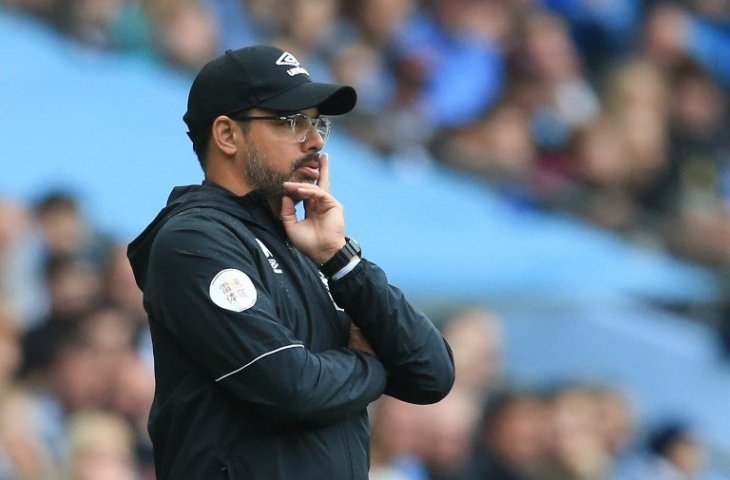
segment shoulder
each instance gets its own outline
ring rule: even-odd
[[[246,237],[250,236],[248,230],[241,221],[227,213],[210,207],[196,207],[184,211],[170,218],[158,233],[152,248],[153,254],[162,255],[172,254],[176,255],[191,255],[203,257],[209,257],[226,256],[237,250],[242,252],[248,249],[249,242]]]
[[[191,208],[171,217],[163,227],[160,232],[161,234],[174,235],[179,235],[180,233],[191,234],[211,234],[233,236],[239,236],[250,231],[243,221],[230,213],[213,207],[204,206]]]

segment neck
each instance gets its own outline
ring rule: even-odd
[[[277,218],[280,216],[281,208],[281,199],[280,195],[275,197],[267,197],[267,201],[273,213]]]
[[[235,172],[228,168],[223,168],[221,162],[210,162],[207,169],[205,171],[205,179],[217,184],[238,196],[242,196],[247,194],[253,190],[253,189],[248,183],[242,175],[237,175]]]
[[[224,188],[237,196],[244,196],[253,191],[253,188],[244,180],[237,176],[223,174],[226,172],[216,172],[208,171],[205,175],[205,180],[212,182]],[[278,194],[274,196],[267,196],[267,202],[274,215],[278,217],[281,210],[281,198]]]

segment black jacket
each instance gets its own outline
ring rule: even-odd
[[[150,320],[155,360],[156,390],[148,427],[154,446],[158,479],[366,479],[369,465],[369,430],[366,406],[384,393],[412,403],[436,403],[448,393],[454,380],[453,361],[449,347],[428,319],[408,303],[401,292],[388,284],[384,272],[365,259],[341,280],[327,282],[313,263],[288,243],[283,227],[259,192],[240,197],[207,182],[201,186],[175,187],[165,208],[127,250],[139,286],[144,292],[144,304]],[[360,327],[378,357],[347,348],[350,319]]]

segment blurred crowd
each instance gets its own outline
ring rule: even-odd
[[[154,480],[154,466],[146,424],[154,392],[153,360],[149,333],[141,297],[125,255],[125,247],[93,230],[73,194],[49,191],[31,207],[8,200],[0,201],[0,480]],[[454,351],[457,384],[444,401],[432,406],[415,406],[385,396],[370,407],[372,426],[372,480],[640,480],[705,479],[708,450],[686,419],[674,418],[652,425],[639,418],[631,394],[620,385],[594,384],[560,380],[558,384],[516,385],[505,376],[502,322],[496,315],[479,307],[452,311],[437,320]]]
[[[32,13],[83,45],[164,62],[192,73],[223,50],[266,41],[293,52],[316,79],[354,84],[360,94],[358,108],[338,123],[394,162],[449,166],[469,172],[503,193],[516,207],[566,210],[644,244],[720,268],[727,266],[730,255],[730,188],[727,96],[730,79],[730,1],[724,0],[135,0],[0,0],[7,7]]]
[[[442,330],[453,349],[456,368],[456,384],[446,399],[435,405],[419,406],[384,397],[372,406],[371,480],[678,480],[723,478],[707,470],[709,451],[691,424],[679,417],[658,419],[649,423],[639,417],[631,393],[619,385],[598,384],[576,381],[561,381],[555,384],[516,385],[505,376],[503,370],[503,344],[500,319],[491,312],[481,309],[465,309],[448,316]]]
[[[567,210],[633,240],[725,271],[730,264],[730,141],[727,101],[730,77],[730,0],[0,0],[1,7],[31,14],[83,45],[168,64],[192,73],[222,50],[267,41],[290,51],[306,65],[314,79],[354,84],[360,94],[357,110],[335,123],[379,152],[387,161],[428,168],[442,166],[464,170],[484,181],[519,208]],[[88,224],[74,195],[49,191],[32,206],[0,199],[0,479],[125,480],[155,478],[145,423],[154,392],[152,355],[145,313],[121,243],[99,234]],[[631,396],[618,385],[570,384],[532,386],[512,385],[502,372],[500,320],[489,312],[469,309],[443,320],[444,333],[455,350],[458,384],[446,401],[434,406],[411,406],[386,397],[371,407],[373,480],[511,479],[564,480],[699,478],[707,455],[701,441],[681,417],[648,427],[637,418]]]
[[[140,290],[136,286],[126,255],[126,247],[95,233],[86,220],[76,199],[68,193],[50,191],[32,207],[8,200],[0,200],[0,480],[138,480],[155,478],[151,446],[146,430],[147,415],[155,392],[150,338]]]

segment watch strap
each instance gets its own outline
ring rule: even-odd
[[[343,268],[356,256],[361,258],[361,247],[355,240],[345,236],[346,243],[333,257],[322,265],[320,269],[325,276],[331,277]]]

